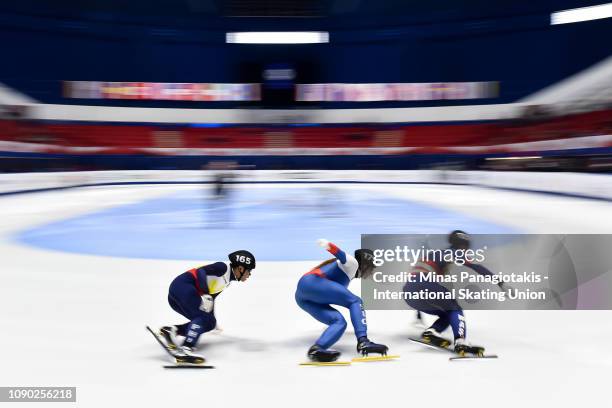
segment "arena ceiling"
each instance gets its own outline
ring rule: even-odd
[[[382,18],[392,16],[439,16],[439,18],[468,16],[494,16],[521,13],[537,13],[604,3],[603,0],[441,0],[249,0],[137,0],[130,1],[120,0],[5,0],[0,3],[0,11],[39,14],[61,14],[74,16],[78,15],[123,14],[134,16],[203,17],[345,17],[352,16],[359,17]]]

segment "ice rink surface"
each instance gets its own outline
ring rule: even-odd
[[[551,406],[574,406],[609,400],[607,390],[612,362],[609,343],[612,333],[612,311],[467,311],[468,338],[500,356],[498,360],[449,362],[448,355],[410,343],[407,338],[421,330],[413,325],[414,313],[407,311],[369,311],[369,338],[389,345],[391,354],[401,354],[401,360],[339,367],[299,367],[306,351],[324,328],[296,306],[293,297],[298,278],[317,263],[312,237],[318,232],[304,218],[305,239],[301,239],[299,222],[273,227],[287,234],[279,237],[263,225],[246,233],[238,227],[216,228],[192,224],[191,240],[180,241],[174,226],[190,224],[183,207],[171,213],[143,216],[146,206],[129,217],[109,218],[101,225],[92,214],[113,214],[114,210],[177,197],[193,197],[201,192],[201,186],[151,186],[96,187],[73,190],[0,197],[0,242],[2,262],[0,307],[4,332],[0,339],[2,357],[0,386],[77,386],[77,405],[87,407],[132,406],[188,406],[232,407],[241,405],[306,407],[321,406],[418,406],[422,404],[478,407]],[[608,202],[469,187],[425,185],[375,186],[335,186],[337,197],[349,197],[355,193],[406,201],[406,214],[398,209],[388,215],[404,225],[419,226],[411,232],[445,232],[459,227],[470,232],[612,233],[612,204]],[[258,266],[248,283],[234,283],[217,299],[217,316],[223,331],[202,335],[199,348],[216,370],[163,370],[167,357],[143,326],[184,322],[166,303],[168,285],[174,277],[189,268],[220,259],[207,257],[206,246],[224,244],[227,253],[250,240],[271,250],[258,256]],[[345,214],[324,213],[325,237],[335,241],[334,230],[350,246],[353,230],[344,224],[355,222]],[[95,240],[100,227],[120,232],[104,236],[109,246],[137,248],[139,253],[95,253],[82,249]],[[295,186],[287,185],[274,191],[286,190],[291,201],[284,211],[303,213],[305,203]],[[346,359],[354,356],[355,339],[350,327],[337,346]],[[162,247],[174,248],[181,256],[155,256]],[[280,242],[294,236],[303,242],[294,249]],[[162,222],[169,231],[165,236],[156,225],[155,234],[147,235],[147,229]],[[241,191],[260,195],[262,187],[240,186]],[[291,258],[274,258],[274,251],[291,251]],[[72,240],[84,242],[62,242],[60,248],[49,243]],[[350,289],[359,292],[359,282],[353,282]],[[232,223],[240,222],[240,213],[236,211]],[[192,245],[188,251],[176,246]],[[328,258],[321,250],[320,260]]]

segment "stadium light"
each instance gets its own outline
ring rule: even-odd
[[[302,44],[325,43],[329,42],[329,32],[226,32],[226,43],[249,44]]]
[[[588,21],[592,20],[608,18],[612,17],[612,3],[607,3],[605,4],[599,5],[559,11],[551,14],[551,25],[563,24]]]

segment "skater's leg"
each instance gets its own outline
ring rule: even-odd
[[[180,276],[171,284],[168,297],[169,305],[176,311],[191,321],[187,324],[177,326],[177,334],[186,336],[183,346],[184,345],[191,347],[195,346],[200,335],[213,329],[216,325],[216,320],[213,313],[206,313],[199,309],[202,301],[194,285],[189,282],[182,282]]]
[[[429,328],[434,330],[439,333],[443,332],[447,329],[450,324],[450,318],[449,313],[443,312],[439,312],[435,313],[430,313],[439,316],[436,320]]]
[[[366,317],[361,298],[352,293],[345,287],[333,281],[312,275],[307,275],[301,279],[298,287],[298,291],[303,299],[319,304],[330,305],[330,304],[342,306],[348,308],[351,316],[351,321],[355,331],[355,336],[359,338],[367,335],[367,326]]]
[[[344,332],[347,326],[346,321],[340,312],[328,305],[324,305],[301,299],[298,300],[298,305],[316,319],[322,323],[323,323],[329,326],[318,339],[315,344],[323,349],[327,349],[337,342]]]
[[[177,311],[180,315],[186,316],[187,312],[183,310],[183,309],[178,302],[176,302],[169,294],[168,301],[173,310]],[[184,337],[186,334],[189,323],[182,323],[184,324],[179,324],[173,326],[176,328],[176,334]]]
[[[173,310],[174,310],[178,313],[186,317],[187,313],[175,299],[169,294],[168,298],[168,302]],[[174,326],[176,329],[176,334],[182,336],[186,336],[187,328],[189,324],[190,323],[185,323],[181,324],[178,324]]]
[[[168,302],[172,309],[178,313],[186,317],[187,312],[184,310],[179,301],[174,298],[170,293],[168,296]]]
[[[194,310],[198,310],[201,303],[201,299],[193,282],[193,278],[189,274],[185,273],[174,279],[170,285],[168,296],[168,302],[171,308],[191,321]]]
[[[185,337],[187,332],[187,331],[189,324],[190,323],[185,323],[181,324],[175,325],[176,329],[176,334]]]
[[[192,319],[188,326],[185,340],[183,344],[184,346],[193,347],[197,344],[198,339],[201,334],[205,333],[214,329],[216,325],[216,320],[213,313],[200,312],[198,316]]]
[[[466,326],[463,312],[459,304],[455,300],[449,299],[444,299],[442,300],[432,301],[432,306],[437,308],[431,312],[438,315],[439,319],[432,326],[432,328],[440,333],[450,325],[455,339],[465,338],[466,334]]]
[[[467,334],[467,330],[464,316],[463,312],[460,308],[459,310],[453,310],[449,312],[449,316],[450,324],[452,328],[455,341],[456,343],[458,339],[465,339]]]
[[[413,299],[406,297],[406,303],[413,308],[423,313],[434,315],[438,317],[435,321],[422,335],[423,339],[438,345],[444,345],[449,342],[443,338],[441,334],[452,324],[453,310],[459,308],[456,302],[451,303],[443,300]],[[404,292],[417,292],[425,290],[432,292],[436,292],[443,293],[448,291],[448,289],[436,283],[418,280],[414,282],[408,282],[404,287]]]
[[[190,320],[186,328],[183,328],[186,337],[183,345],[191,347],[195,347],[197,341],[201,334],[213,330],[216,325],[216,320],[213,312],[208,313],[200,310],[201,299],[196,292],[195,296],[190,296],[183,299],[179,304],[181,308],[184,312],[186,317]]]

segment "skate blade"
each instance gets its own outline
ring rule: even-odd
[[[174,350],[177,348],[176,344],[172,341],[168,341],[165,337],[161,331],[162,330],[158,331],[156,336],[161,339],[162,339],[167,348]]]
[[[204,364],[207,360],[203,357],[198,357],[187,359],[185,359],[179,356],[175,356],[175,361],[176,365],[191,365],[195,366]]]
[[[436,350],[446,351],[451,353],[455,352],[451,349],[447,347],[441,347],[434,344],[423,341],[419,339],[413,338],[409,338],[409,340],[415,343],[417,343],[429,348]]]
[[[449,359],[450,361],[469,360],[490,359],[496,359],[499,357],[496,355],[484,355],[480,356],[474,355],[463,355],[465,356],[461,356],[451,357]]]
[[[451,344],[451,342],[446,340],[444,340],[440,342],[436,342],[429,340],[421,339],[421,341],[423,344],[430,345],[434,347],[443,348],[449,348]]]
[[[401,356],[397,355],[381,355],[379,356],[374,356],[360,357],[354,358],[350,361],[355,362],[369,362],[384,361],[397,359]]]
[[[323,362],[317,362],[312,361],[308,362],[303,362],[298,365],[303,366],[347,366],[351,365],[351,361],[343,361]]]
[[[179,348],[174,343],[170,342],[167,341],[161,333],[158,333],[158,337],[162,340],[165,345],[169,350],[175,351]]]
[[[175,365],[164,365],[163,368],[168,369],[213,369],[216,367],[209,365],[203,365],[183,364],[177,364]]]

